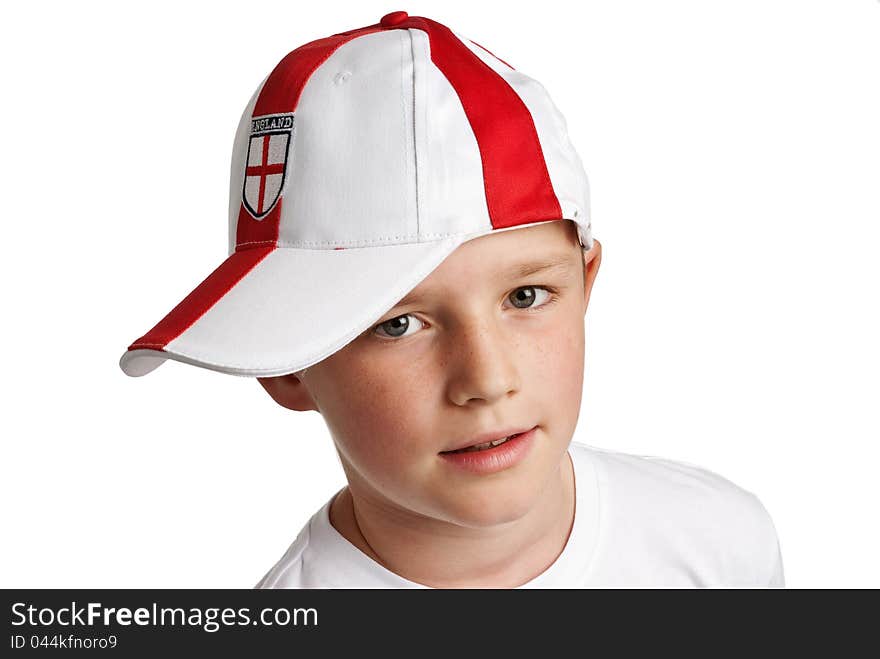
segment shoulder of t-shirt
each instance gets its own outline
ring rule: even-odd
[[[760,499],[752,492],[711,470],[689,462],[650,455],[640,455],[610,450],[572,442],[573,451],[592,459],[597,466],[597,476],[624,496],[632,506],[637,506],[645,519],[655,521],[660,525],[680,524],[694,540],[711,543],[731,573],[756,586],[784,586],[784,577],[777,533],[771,517]]]
[[[254,587],[256,589],[279,589],[297,587],[301,580],[303,554],[309,543],[309,524],[307,523],[285,553]]]

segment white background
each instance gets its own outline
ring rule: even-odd
[[[501,2],[184,2],[6,4],[0,12],[1,126],[3,345],[0,583],[2,587],[252,587],[281,555],[310,515],[343,484],[343,474],[319,414],[286,411],[271,401],[257,382],[171,362],[145,378],[129,379],[117,368],[120,355],[226,257],[229,160],[234,129],[254,87],[288,51],[308,41],[376,21],[398,8],[446,23],[543,83],[568,120],[570,133],[591,178],[594,231],[604,255],[588,313],[585,391],[576,440],[597,447],[688,461],[712,469],[758,495],[776,522],[789,587],[880,587],[880,476],[880,365],[878,305],[880,227],[880,4],[875,0],[816,0]]]

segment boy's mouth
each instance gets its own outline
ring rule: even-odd
[[[518,431],[486,441],[481,442],[457,449],[451,450],[441,451],[441,453],[460,453],[482,451],[489,450],[502,445],[512,439],[531,430],[531,428]]]

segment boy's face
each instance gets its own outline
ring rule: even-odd
[[[584,371],[584,314],[600,259],[601,244],[584,253],[578,245],[573,222],[555,221],[531,227],[490,234],[462,244],[407,297],[418,296],[418,300],[396,306],[365,333],[303,374],[259,379],[277,402],[292,409],[320,411],[333,437],[353,494],[388,511],[426,522],[434,519],[469,527],[488,527],[523,517],[551,479],[558,476],[579,415]],[[507,470],[480,475],[452,464],[439,453],[470,443],[468,439],[487,432],[537,426],[526,457]],[[516,274],[523,265],[552,262],[557,265],[529,275]]]

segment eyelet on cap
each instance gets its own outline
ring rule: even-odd
[[[405,21],[408,17],[408,13],[404,11],[396,11],[385,15],[380,20],[380,25],[383,27],[392,27]]]

